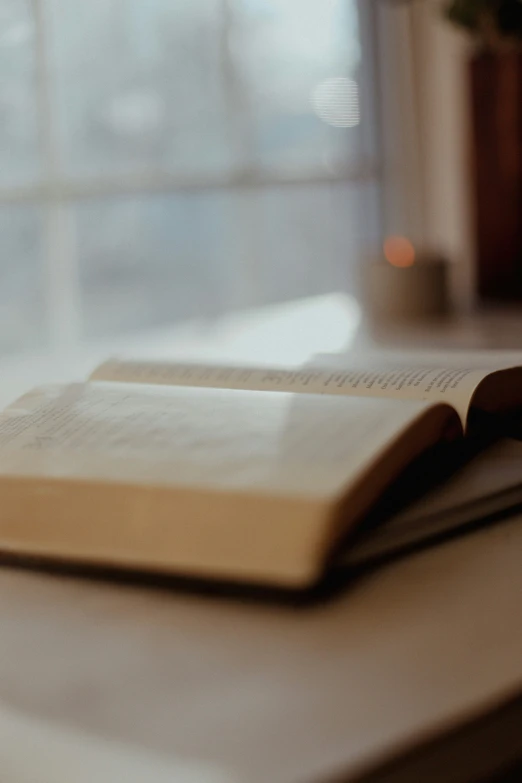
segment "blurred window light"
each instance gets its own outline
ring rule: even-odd
[[[325,80],[316,86],[312,92],[311,99],[315,112],[324,122],[335,127],[344,128],[350,128],[359,125],[360,121],[359,95],[357,81],[344,77],[333,77]]]
[[[162,126],[164,108],[162,99],[152,92],[130,92],[116,97],[109,106],[106,113],[107,125],[114,133],[123,135],[144,135],[152,133]]]
[[[0,0],[0,357],[19,351],[69,350],[80,343],[189,320],[208,320],[232,311],[338,291],[355,292],[360,251],[379,241],[380,170],[372,110],[374,86],[370,81],[373,37],[368,0],[88,0]]]

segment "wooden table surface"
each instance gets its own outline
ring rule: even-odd
[[[49,747],[55,752],[55,769],[67,748],[76,747],[82,767],[126,769],[141,763],[149,781],[163,781],[167,770],[179,781],[273,783],[350,779],[411,746],[522,693],[522,521],[520,517],[380,569],[321,606],[302,608],[182,594],[174,590],[120,585],[6,569],[0,570],[0,769],[49,764]],[[37,748],[28,758],[19,752],[28,742]],[[65,775],[34,780],[71,781]],[[518,751],[522,751],[522,738],[517,731]]]

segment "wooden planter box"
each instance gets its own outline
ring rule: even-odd
[[[482,53],[475,56],[470,63],[470,76],[472,107],[472,160],[474,179],[473,194],[477,248],[477,277],[479,297],[484,300],[522,300],[522,52],[499,53]]]

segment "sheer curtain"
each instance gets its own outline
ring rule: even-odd
[[[470,42],[443,19],[439,0],[426,0],[416,3],[394,3],[378,0],[376,7],[376,46],[378,50],[380,95],[379,100],[383,150],[382,229],[384,234],[404,234],[422,247],[444,253],[453,263],[454,292],[457,303],[464,309],[473,303],[474,285],[472,226],[469,199],[470,180],[469,157],[469,101],[466,66]]]
[[[380,239],[381,168],[375,110],[374,30],[368,0],[164,0],[3,0],[0,10],[0,355],[26,351],[71,349],[78,341],[92,340],[287,299],[336,290],[355,290],[360,252]]]

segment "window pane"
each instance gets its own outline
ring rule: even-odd
[[[253,196],[253,209],[258,221],[257,237],[258,269],[256,284],[257,300],[259,304],[341,290],[357,292],[360,259],[368,247],[375,247],[378,208],[377,187],[369,185],[344,184],[340,185],[314,185],[310,187],[270,189]]]
[[[27,207],[2,207],[0,214],[0,356],[11,352],[37,349],[47,342],[47,334],[43,273],[42,238],[42,229],[40,215],[36,209]]]
[[[146,169],[176,172],[204,173],[227,170],[231,162],[221,60],[222,38],[221,0],[88,0],[45,0],[52,53],[52,70],[65,170],[75,174],[114,174]]]
[[[332,169],[353,159],[360,151],[360,102],[358,78],[360,54],[357,9],[356,0],[233,0],[232,49],[236,70],[240,77],[249,127],[253,135],[252,152],[257,165],[288,169],[313,168]]]
[[[0,353],[46,342],[46,302],[55,321],[54,328],[76,334],[76,286],[79,282],[84,337],[98,337],[306,295],[355,287],[357,256],[366,245],[363,230],[374,240],[378,224],[376,185],[324,183],[332,173],[337,180],[344,166],[374,160],[371,113],[359,101],[360,65],[359,20],[356,0],[78,0],[4,0],[0,4],[0,65],[6,75],[0,86],[0,189],[39,178],[38,113],[48,97],[50,114],[44,118],[61,161],[52,181],[63,179],[64,188],[43,189],[42,214],[50,218],[44,234],[52,241],[45,253],[62,260],[44,281],[40,214],[36,208],[4,207],[1,213],[2,276]],[[77,259],[68,251],[68,221],[56,217],[72,216]],[[68,178],[85,192],[71,203],[66,196]],[[308,184],[282,186],[287,171]],[[47,54],[49,67],[36,74],[35,59]],[[34,9],[42,8],[43,30],[34,28]],[[109,179],[105,199],[103,181],[90,191],[89,178]],[[193,191],[176,178],[194,177]],[[165,191],[165,175],[172,176],[172,191]],[[261,174],[262,188],[251,173]],[[224,178],[218,189],[215,175]]]
[[[15,184],[20,184],[35,179],[39,173],[37,106],[35,84],[35,68],[34,49],[35,33],[31,11],[28,0],[2,0],[0,6],[0,187]]]
[[[348,185],[273,188],[201,195],[153,196],[81,203],[74,208],[76,223],[85,336],[97,337],[194,318],[207,318],[226,311],[338,290],[354,291],[361,252],[374,245],[377,209],[377,187],[354,184]]]
[[[81,291],[84,311],[84,333],[91,338],[119,332],[209,315],[222,310],[225,305],[223,298],[231,286],[224,256],[223,231],[230,223],[227,213],[227,200],[216,195],[150,196],[79,204],[75,208]]]

